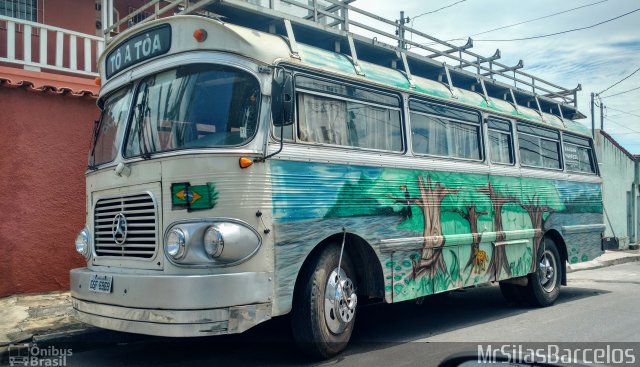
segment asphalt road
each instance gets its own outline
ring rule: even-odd
[[[640,261],[612,267],[569,273],[569,285],[563,288],[556,304],[548,308],[530,308],[506,304],[497,286],[484,287],[457,291],[443,296],[427,297],[422,305],[411,302],[389,305],[373,305],[359,309],[352,342],[344,353],[328,361],[314,361],[299,352],[291,341],[288,317],[278,318],[239,335],[198,338],[156,338],[105,331],[70,339],[63,343],[57,342],[52,345],[59,348],[72,348],[73,354],[66,359],[66,366],[291,366],[308,365],[337,366],[432,366],[453,353],[464,351],[476,352],[479,345],[497,345],[501,343],[537,342],[542,343],[582,342],[581,347],[603,342],[628,342],[637,347],[636,356],[640,351]]]

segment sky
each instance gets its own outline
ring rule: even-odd
[[[604,107],[604,129],[632,154],[640,154],[640,71],[630,75],[640,68],[640,0],[574,0],[570,1],[544,0],[527,1],[505,0],[357,0],[352,5],[388,19],[399,19],[401,10],[410,20],[409,26],[442,40],[447,40],[456,45],[464,45],[469,35],[474,41],[472,51],[483,56],[491,56],[498,48],[501,52],[501,64],[516,65],[521,58],[524,63],[523,71],[569,89],[581,84],[583,90],[578,93],[578,108],[587,118],[578,121],[591,128],[590,93],[599,94]],[[590,26],[594,27],[551,36],[518,41],[497,41],[541,36]],[[600,108],[596,106],[596,128],[600,126]],[[349,17],[354,20],[362,20],[358,15],[351,12]],[[499,30],[478,34],[489,30],[509,26]],[[351,29],[355,33],[366,33],[356,29]]]

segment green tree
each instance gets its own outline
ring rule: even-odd
[[[423,217],[423,236],[424,240],[420,258],[416,260],[412,258],[413,266],[413,277],[414,279],[422,275],[432,277],[439,271],[448,273],[444,259],[442,255],[442,247],[445,243],[445,239],[442,233],[441,218],[441,203],[446,195],[456,193],[461,190],[444,187],[440,182],[433,183],[431,176],[428,175],[426,185],[422,176],[417,176],[417,184],[419,191],[419,196],[413,197],[409,194],[402,198],[394,197],[390,195],[388,197],[399,203],[416,206],[421,210]]]
[[[509,192],[508,187],[505,186],[503,191],[497,189],[490,180],[487,187],[479,188],[478,191],[487,195],[491,202],[493,209],[493,218],[494,230],[496,233],[496,242],[502,242],[506,240],[506,234],[503,227],[502,215],[503,207],[508,203],[519,203],[518,199],[515,197],[505,193]],[[504,270],[508,276],[511,276],[511,270],[509,266],[509,262],[507,258],[505,246],[494,246],[490,262],[488,267],[487,272],[494,273],[498,277],[501,270]]]

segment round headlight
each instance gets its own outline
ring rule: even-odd
[[[185,253],[185,237],[184,232],[180,229],[176,228],[171,230],[168,235],[167,240],[166,251],[168,255],[175,259],[179,259],[183,257]]]
[[[218,258],[222,254],[224,247],[224,239],[221,233],[213,225],[206,230],[204,237],[204,247],[207,254],[212,258]]]
[[[76,238],[75,243],[76,251],[80,254],[86,258],[89,252],[89,233],[87,228],[85,226],[79,233]]]

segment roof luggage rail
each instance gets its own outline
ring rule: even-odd
[[[118,29],[140,15],[150,13],[149,9],[153,8],[153,13],[138,23],[170,15],[184,15],[193,14],[216,18],[234,24],[262,31],[283,35],[302,43],[347,55],[356,61],[360,60],[404,71],[408,77],[419,76],[434,80],[441,80],[449,86],[475,91],[479,85],[484,96],[527,106],[531,105],[541,113],[546,112],[562,118],[578,119],[586,117],[577,110],[577,92],[581,90],[581,84],[572,89],[565,88],[522,71],[524,64],[521,59],[516,65],[509,66],[499,62],[501,55],[499,50],[487,57],[473,52],[473,41],[470,37],[461,47],[439,39],[405,25],[405,20],[390,20],[351,5],[356,0],[152,0],[105,30],[105,42],[109,42]]]

